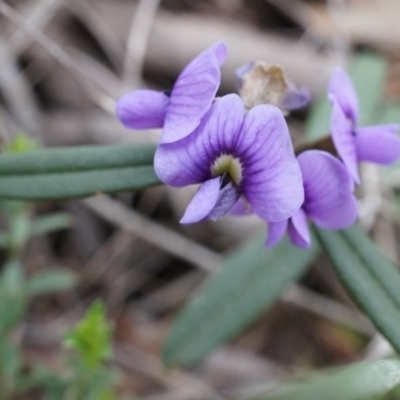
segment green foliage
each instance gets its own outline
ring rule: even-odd
[[[82,399],[93,400],[97,400],[101,399],[108,400],[115,399],[112,390],[116,376],[115,372],[112,368],[103,363],[110,359],[112,352],[111,348],[112,330],[111,326],[106,319],[104,305],[98,301],[91,305],[84,317],[72,331],[68,333],[64,341],[66,347],[74,350],[75,354],[65,360],[69,370],[69,372],[64,381],[64,397],[73,400],[78,400]]]
[[[26,279],[23,272],[21,264],[16,260],[10,260],[4,267],[4,269],[0,277],[0,340],[4,340],[9,333],[20,321],[25,311],[26,301],[25,291]]]
[[[314,229],[319,241],[329,258],[340,280],[353,299],[364,311],[379,330],[400,354],[400,273],[379,251],[374,244],[359,227],[354,226],[344,231],[326,231],[318,228]]]
[[[303,274],[317,254],[316,245],[307,251],[292,246],[285,240],[273,249],[265,249],[264,244],[265,238],[264,234],[234,251],[227,259],[219,271],[208,278],[178,317],[166,342],[163,353],[164,362],[169,365],[184,364],[192,364],[200,360],[215,347],[225,342],[240,332],[255,320],[261,313],[266,311],[277,299],[284,288],[297,279]]]
[[[18,212],[20,214],[14,219],[16,220],[9,223],[14,226],[9,228],[8,232],[0,232],[0,249],[5,249],[19,247],[23,247],[26,241],[33,237],[41,236],[68,228],[72,226],[73,220],[69,214],[60,212],[45,215],[41,217],[37,218],[32,221],[29,214],[29,208],[25,203],[14,201],[2,201],[2,207],[8,216],[13,215],[13,210]],[[20,211],[16,210],[16,205],[20,205]]]
[[[103,363],[111,356],[111,328],[105,319],[104,306],[100,303],[93,304],[83,321],[68,335],[65,342],[67,346],[75,350],[74,357],[65,359],[67,370],[65,374],[57,373],[41,365],[34,365],[29,373],[24,372],[19,351],[10,343],[9,334],[20,323],[31,296],[53,293],[74,288],[78,278],[69,270],[57,268],[42,271],[30,278],[26,277],[18,260],[30,238],[68,228],[72,222],[71,217],[64,213],[55,213],[32,220],[29,204],[21,201],[9,201],[4,199],[16,197],[21,200],[78,197],[94,194],[101,191],[110,192],[135,189],[158,183],[152,165],[155,147],[151,145],[87,146],[62,149],[39,149],[39,143],[22,134],[16,136],[13,141],[3,148],[4,153],[0,158],[0,209],[6,217],[8,231],[0,232],[0,247],[8,252],[9,258],[0,276],[0,398],[9,398],[36,388],[44,389],[48,400],[67,398],[74,400],[114,400],[112,388],[116,377],[115,371]]]
[[[34,389],[39,389],[43,391],[45,400],[58,400],[62,399],[77,400],[115,400],[113,388],[118,376],[114,368],[106,364],[111,355],[111,328],[105,318],[104,304],[96,302],[90,306],[85,316],[72,331],[68,333],[65,342],[66,347],[72,349],[72,353],[63,354],[64,368],[58,372],[40,363],[34,365],[30,373],[22,377],[19,373],[18,385],[13,389],[12,393],[26,393]],[[0,348],[0,363],[2,360],[2,353]]]
[[[35,219],[31,224],[30,231],[30,236],[33,237],[40,236],[66,229],[72,226],[73,222],[73,218],[69,214],[62,212],[56,213],[50,213],[43,216]]]
[[[39,142],[35,139],[31,138],[23,133],[18,133],[20,134],[15,135],[13,139],[3,147],[3,152],[8,153],[22,153],[33,150],[37,150],[41,147]]]
[[[96,367],[103,361],[107,360],[111,354],[111,346],[110,341],[112,333],[112,329],[110,325],[106,320],[105,315],[105,310],[103,304],[99,302],[96,302],[92,304],[83,320],[77,325],[75,329],[66,336],[64,343],[66,347],[73,349],[78,352],[88,367]]]
[[[267,391],[266,393],[255,398],[253,396],[251,400],[315,400],[319,399],[328,400],[371,400],[380,398],[398,385],[400,384],[400,361],[397,359],[388,359],[354,364],[347,367],[340,368],[308,378],[299,380],[293,383],[283,385],[274,390]]]
[[[9,255],[12,257],[18,258],[30,237],[31,220],[30,213],[30,207],[25,203],[18,201],[1,201],[0,207],[4,214],[7,220],[7,225],[8,233],[3,234],[5,246],[8,250]]]
[[[55,293],[73,289],[77,285],[78,281],[78,276],[69,269],[57,268],[42,271],[37,273],[27,281],[26,288],[26,293],[30,296],[43,295]]]

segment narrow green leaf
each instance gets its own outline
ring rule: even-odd
[[[29,228],[29,236],[39,236],[44,235],[61,230],[61,229],[65,229],[71,226],[73,222],[73,218],[69,214],[60,212],[61,213],[48,214],[33,221],[31,221]],[[6,249],[11,245],[10,238],[10,233],[6,232],[0,231],[0,249]]]
[[[353,299],[359,306],[367,314],[378,329],[389,341],[398,352],[400,352],[400,311],[390,294],[392,289],[387,282],[387,278],[394,276],[392,272],[375,273],[380,268],[383,256],[374,256],[373,262],[379,262],[372,267],[370,262],[366,265],[366,257],[371,256],[373,249],[367,254],[364,244],[357,243],[362,246],[360,249],[353,247],[355,241],[354,236],[351,244],[345,234],[338,231],[327,231],[314,227],[314,230],[321,244],[329,258],[339,278],[346,289]],[[387,270],[388,268],[386,263],[382,263],[384,269]],[[382,283],[382,275],[389,274],[384,278]],[[374,273],[370,272],[374,269]]]
[[[277,389],[265,394],[258,396],[255,400],[315,400],[319,399],[330,400],[371,400],[383,396],[400,383],[400,361],[397,359],[389,359],[360,363],[345,367],[336,369],[307,379],[303,379],[293,383],[287,384]]]
[[[62,199],[84,197],[94,195],[98,193],[115,193],[120,191],[139,190],[160,183],[152,166],[139,166],[137,167],[131,167],[93,170],[78,172],[60,172],[32,175],[20,175],[0,176],[0,198],[27,200],[39,200]]]
[[[0,175],[13,175],[20,174],[24,175],[43,174],[58,172],[87,171],[96,169],[123,168],[137,166],[152,165],[155,151],[157,145],[151,144],[137,144],[132,143],[120,145],[91,145],[60,148],[47,148],[15,154],[2,154],[0,157]]]
[[[35,200],[63,199],[89,196],[98,193],[113,193],[121,191],[138,190],[160,183],[153,169],[153,161],[155,149],[155,145],[149,144],[125,144],[110,146],[84,146],[64,148],[49,148],[21,153],[11,154],[4,154],[0,156],[0,198],[8,199]]]
[[[232,253],[218,272],[211,276],[207,280],[177,319],[168,338],[163,351],[163,360],[168,365],[181,364],[185,365],[194,363],[200,360],[215,347],[225,342],[250,324],[278,298],[284,288],[290,283],[297,280],[305,271],[317,254],[317,250],[315,246],[306,251],[297,248],[291,245],[285,240],[274,248],[268,250],[264,248],[264,237],[260,237],[244,245]]]
[[[31,236],[39,236],[44,235],[64,229],[71,227],[73,220],[72,216],[66,213],[59,212],[45,215],[38,218],[31,222],[31,230],[30,232]],[[0,247],[1,245],[1,239],[0,241]]]
[[[0,340],[4,340],[4,335],[8,334],[20,320],[25,310],[26,300],[26,282],[21,264],[15,260],[11,260],[6,263],[0,277]]]
[[[400,309],[400,272],[380,251],[372,241],[362,230],[359,226],[355,225],[347,229],[342,231],[342,235],[353,248],[356,253],[360,256],[362,261],[373,277],[377,280],[399,309]]]
[[[78,282],[78,276],[70,270],[61,268],[54,268],[37,273],[33,277],[28,280],[26,290],[27,290],[27,294],[31,296],[55,293],[62,291],[69,290],[75,287]]]

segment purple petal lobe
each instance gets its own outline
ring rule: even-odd
[[[180,223],[185,224],[189,224],[193,223],[198,222],[206,218],[213,209],[218,201],[220,188],[220,177],[219,177],[208,180],[202,184],[189,204],[186,210],[184,215],[180,221]]]
[[[281,240],[285,233],[288,225],[288,220],[284,220],[282,221],[276,222],[272,222],[268,224],[268,236],[265,245],[267,247],[271,247],[278,243]]]
[[[301,208],[291,217],[289,222],[288,229],[288,235],[292,243],[297,246],[301,248],[306,248],[310,247],[311,243],[311,239],[306,217],[305,211]]]
[[[288,90],[280,105],[281,109],[289,111],[305,107],[309,103],[310,99],[310,93],[307,87],[302,87],[299,89],[293,86]]]
[[[240,196],[240,190],[231,182],[224,187],[220,190],[218,200],[211,212],[209,213],[208,218],[209,218],[215,221],[220,217],[226,214],[235,204],[238,200]]]
[[[358,208],[356,200],[353,194],[354,186],[353,180],[346,168],[339,160],[327,152],[316,150],[310,150],[302,153],[298,156],[298,161],[302,172],[305,192],[305,200],[302,208],[312,221],[317,225],[325,229],[343,229],[348,227],[356,221],[358,213]]]
[[[127,94],[120,98],[117,104],[116,112],[117,116],[125,127],[133,129],[144,129],[159,128],[163,126],[169,99],[168,96],[161,92],[150,90],[137,90]]]
[[[174,186],[181,187],[190,184],[199,183],[211,178],[211,166],[216,159],[223,154],[229,154],[234,147],[239,135],[240,130],[243,123],[245,110],[241,100],[237,95],[233,94],[221,98],[215,101],[211,108],[203,119],[199,127],[189,136],[179,141],[168,144],[162,144],[158,146],[155,156],[154,163],[155,170],[160,180],[165,183]]]
[[[339,105],[346,116],[348,118],[352,121],[353,126],[356,126],[358,124],[359,114],[359,110],[357,94],[354,86],[348,74],[341,68],[336,68],[332,75],[328,88],[328,97],[332,95],[336,98]]]
[[[330,100],[333,106],[331,118],[331,135],[336,149],[340,157],[357,184],[359,184],[360,180],[358,170],[358,165],[357,152],[355,138],[352,131],[352,127],[350,122],[344,113],[337,100],[334,96],[330,96]]]
[[[241,185],[243,194],[256,214],[261,218],[269,222],[281,221],[288,218],[300,208],[304,198],[304,193],[300,168],[294,155],[291,141],[286,123],[282,113],[277,107],[270,105],[258,105],[250,110],[246,117],[236,145],[236,152],[243,165],[243,177]]]
[[[235,75],[241,80],[242,80],[246,77],[244,76],[253,69],[255,63],[254,62],[250,62],[241,66],[235,70]]]
[[[177,79],[170,96],[165,123],[161,138],[161,143],[170,143],[181,139],[192,133],[200,123],[202,119],[211,106],[220,83],[220,66],[225,59],[227,54],[226,45],[222,42],[218,42],[203,52],[188,64]]]
[[[214,52],[216,58],[219,65],[220,66],[224,63],[226,59],[228,54],[228,50],[226,44],[222,41],[220,41],[211,46],[210,50],[213,52]]]
[[[191,155],[191,148],[186,148],[179,142],[175,142],[170,144],[160,144],[157,148],[154,159],[154,169],[159,179],[166,184],[177,187],[183,187],[192,184],[199,183],[210,177],[206,165],[201,165],[201,159],[199,164],[192,160]],[[197,155],[199,159],[202,155]]]
[[[359,161],[368,161],[384,165],[390,165],[396,162],[400,156],[400,138],[397,134],[399,126],[395,124],[391,125],[370,126],[356,129],[356,141],[357,153]]]

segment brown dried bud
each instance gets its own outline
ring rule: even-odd
[[[250,71],[245,74],[243,78],[243,83],[240,92],[240,94],[246,107],[251,108],[259,104],[272,104],[278,106],[280,106],[285,96],[289,89],[289,84],[285,77],[283,70],[277,65],[267,66],[266,62],[259,61],[254,63],[254,64]]]

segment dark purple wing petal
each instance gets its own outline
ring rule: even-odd
[[[220,66],[224,61],[227,55],[227,50],[226,45],[222,42],[218,42],[203,52],[187,65],[178,78],[172,90],[166,116],[165,123],[161,138],[161,143],[170,143],[184,138],[195,130],[210,107],[213,101],[220,83]]]
[[[305,201],[302,207],[311,220],[317,225],[326,229],[344,229],[351,225],[356,221],[358,214],[358,208],[356,200],[353,194],[354,186],[353,180],[346,168],[339,160],[327,152],[316,150],[310,150],[299,154],[298,159],[303,176],[305,195]]]
[[[384,165],[390,165],[399,160],[400,154],[400,138],[397,134],[399,127],[396,123],[392,125],[387,125],[371,126],[359,128],[356,129],[356,142],[357,154],[359,161],[368,161]]]
[[[268,224],[268,234],[267,239],[265,245],[267,247],[271,247],[278,243],[281,240],[285,233],[287,229],[288,224],[288,220],[284,220],[282,221],[276,222],[272,222]]]
[[[310,247],[311,243],[311,239],[307,221],[306,215],[303,209],[301,208],[290,218],[288,227],[287,231],[290,239],[292,243],[298,247],[302,248],[306,248]]]
[[[357,148],[356,150],[355,136],[352,131],[352,127],[350,122],[344,113],[337,100],[334,96],[330,96],[330,100],[332,104],[331,127],[331,135],[337,152],[356,183],[359,184],[360,180],[358,170]]]
[[[224,216],[235,204],[238,200],[241,194],[237,186],[230,182],[224,187],[220,190],[218,200],[214,207],[207,217],[214,221],[215,221],[222,216]]]
[[[282,113],[277,107],[270,105],[258,105],[250,110],[246,117],[236,145],[236,151],[243,165],[243,177],[241,185],[243,194],[256,214],[261,218],[269,222],[281,221],[288,218],[300,208],[304,198],[304,194],[301,173],[298,163],[294,155],[291,141],[286,123]]]
[[[207,217],[213,209],[218,201],[220,188],[220,176],[206,181],[200,187],[186,209],[185,213],[179,223],[185,224],[189,224],[201,221]]]
[[[359,114],[359,108],[357,94],[354,86],[348,74],[341,68],[336,68],[332,75],[328,88],[328,97],[332,95],[336,98],[339,105],[343,111],[347,118],[349,118],[352,122],[353,126],[356,126],[358,124]]]
[[[211,167],[216,158],[223,154],[229,154],[234,145],[237,140],[243,122],[245,109],[241,100],[237,95],[232,94],[216,100],[198,128],[189,136],[179,141],[172,143],[159,145],[155,156],[154,163],[155,171],[162,182],[174,186],[181,187],[191,184],[203,182],[211,177]]]
[[[169,98],[164,93],[151,90],[138,90],[127,94],[120,98],[117,104],[116,112],[117,116],[125,127],[133,129],[142,129],[161,128],[164,123]]]

